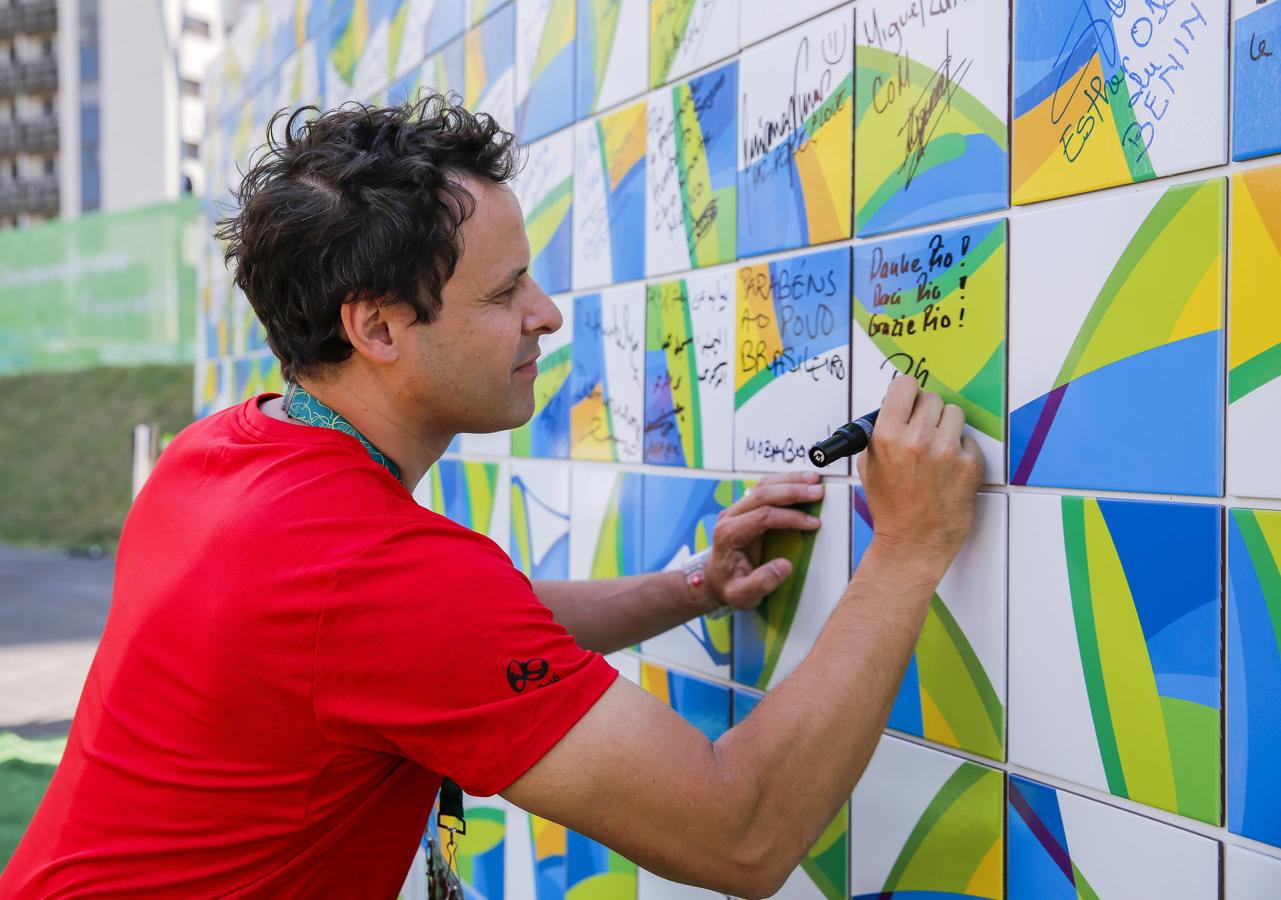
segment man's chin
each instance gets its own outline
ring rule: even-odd
[[[534,416],[535,404],[531,387],[527,396],[522,398],[510,406],[507,415],[503,417],[503,421],[492,425],[486,430],[491,433],[516,429],[531,422]]]

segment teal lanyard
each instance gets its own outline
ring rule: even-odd
[[[283,398],[284,409],[288,416],[304,424],[334,429],[357,439],[373,459],[388,470],[400,482],[400,468],[361,434],[345,417],[323,404],[298,384],[290,383]],[[450,832],[452,845],[453,833],[466,835],[462,792],[458,785],[446,777],[442,783],[438,816],[438,824]],[[440,823],[440,816],[448,816],[458,820],[459,826],[455,828]]]
[[[284,395],[283,400],[286,415],[305,424],[333,429],[349,435],[357,439],[373,459],[388,470],[398,482],[401,478],[400,468],[361,434],[345,417],[323,404],[298,384],[290,383]]]

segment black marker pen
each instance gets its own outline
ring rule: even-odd
[[[829,437],[813,446],[809,452],[809,458],[817,467],[825,467],[838,459],[855,455],[865,449],[870,441],[875,423],[879,413],[877,409],[839,428]]]

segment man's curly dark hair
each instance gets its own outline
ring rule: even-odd
[[[277,111],[267,129],[267,143],[256,153],[235,194],[235,212],[218,220],[217,238],[226,242],[225,262],[235,266],[235,280],[265,327],[269,343],[287,380],[323,375],[328,366],[347,360],[353,351],[341,330],[340,309],[349,300],[378,298],[411,304],[416,322],[431,323],[439,313],[442,288],[453,273],[461,252],[459,228],[475,209],[475,199],[457,180],[464,173],[504,184],[515,175],[519,162],[514,138],[485,113],[473,114],[460,105],[458,96],[432,93],[404,106],[374,107],[352,102],[323,113],[313,106]],[[282,137],[276,137],[278,123],[286,118]]]

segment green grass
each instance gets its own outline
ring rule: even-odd
[[[0,733],[0,871],[7,864],[46,790],[66,744],[66,737],[41,740],[25,740],[10,733]]]
[[[192,422],[193,367],[183,365],[96,369],[69,373],[42,373],[0,377],[0,537],[0,541],[18,545],[80,549],[96,545],[113,554],[132,496],[132,434],[135,424],[154,423],[162,434],[178,431]]]

